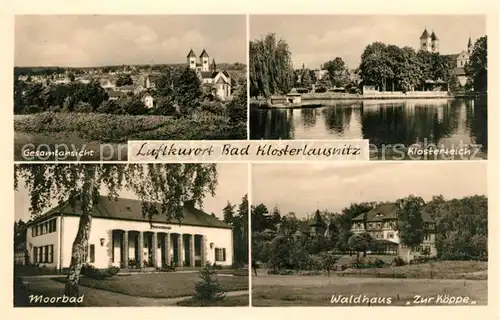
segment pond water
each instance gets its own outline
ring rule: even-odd
[[[370,144],[380,148],[382,146],[401,144],[407,147],[416,144],[423,146],[433,144],[441,148],[458,148],[465,145],[476,145],[478,150],[476,157],[485,159],[487,154],[487,107],[486,98],[479,99],[423,99],[391,101],[378,100],[362,101],[331,101],[319,108],[285,109],[258,109],[252,106],[250,113],[250,139],[290,139],[313,140],[368,139]]]

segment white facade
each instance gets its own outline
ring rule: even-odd
[[[233,253],[232,230],[228,228],[221,228],[160,223],[154,222],[124,220],[97,218],[93,218],[89,239],[89,253],[87,262],[98,268],[106,268],[113,266],[125,268],[130,266],[130,261],[134,261],[136,267],[160,267],[174,263],[179,267],[185,266],[192,267],[201,266],[208,262],[229,266],[233,264]],[[27,234],[27,249],[30,263],[36,263],[42,266],[52,267],[60,269],[70,267],[72,246],[78,230],[79,216],[57,216],[31,226]],[[35,227],[39,229],[49,220],[56,220],[56,228],[53,232],[36,235]],[[143,244],[142,249],[140,245],[141,239]]]
[[[148,109],[152,109],[154,106],[154,98],[150,95],[146,95],[143,99],[145,105]]]

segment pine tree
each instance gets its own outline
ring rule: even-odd
[[[215,277],[216,273],[213,267],[208,263],[200,272],[201,281],[196,283],[195,288],[196,292],[193,299],[202,302],[210,302],[219,301],[225,298],[225,294],[221,286],[218,281]]]

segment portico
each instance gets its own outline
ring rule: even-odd
[[[187,234],[171,232],[164,232],[112,229],[112,245],[111,264],[123,268],[134,268],[155,267],[159,268],[168,266],[183,267],[199,267],[204,265],[207,261],[204,246],[204,235],[200,234]]]

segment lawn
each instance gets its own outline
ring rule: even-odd
[[[177,302],[176,305],[179,306],[203,307],[204,306],[224,307],[231,306],[249,306],[249,295],[240,295],[238,296],[234,296],[226,297],[222,300],[217,302],[207,304],[203,304],[195,300],[189,299]]]
[[[369,298],[391,298],[391,305],[402,306],[414,300],[415,295],[434,296],[445,294],[455,296],[468,297],[478,305],[487,305],[487,281],[481,280],[441,280],[419,279],[391,279],[369,278],[313,276],[307,276],[293,275],[289,276],[269,275],[263,275],[251,278],[253,282],[252,291],[252,306],[333,306],[366,305],[368,304],[340,303],[330,303],[332,295],[342,295],[346,296],[355,295],[365,295]]]
[[[158,298],[170,298],[186,296],[190,296],[194,294],[195,283],[201,280],[198,273],[157,273],[155,274],[139,274],[123,276],[115,276],[109,279],[103,280],[97,280],[84,277],[80,279],[80,285],[86,287],[113,292],[135,297]],[[249,276],[216,276],[224,291],[240,291],[249,289]],[[58,281],[65,282],[65,278],[58,279]]]
[[[457,279],[480,280],[487,280],[488,261],[438,261],[437,262],[409,265],[397,267],[354,269],[350,268],[336,274],[342,276],[368,277],[389,278],[406,278],[429,279]]]

